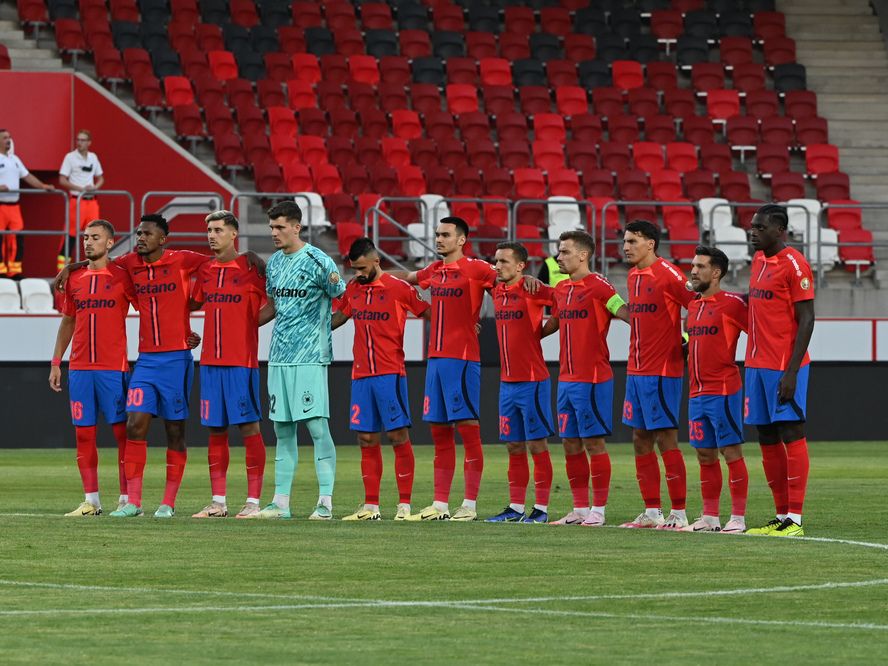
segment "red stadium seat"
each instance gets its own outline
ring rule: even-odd
[[[505,139],[501,139],[499,143],[500,161],[503,166],[511,169],[524,168],[529,167],[531,162],[530,157],[530,147],[527,141],[522,139],[511,140]]]
[[[579,179],[577,172],[573,169],[559,168],[548,169],[548,178],[549,192],[550,196],[564,196],[579,199],[581,195]]]
[[[715,197],[717,193],[715,181],[713,172],[706,170],[698,170],[685,173],[683,178],[686,194],[692,200],[697,200]]]
[[[397,169],[400,188],[404,196],[409,197],[418,197],[426,193],[426,183],[422,171],[418,166],[412,165],[405,165]]]
[[[513,112],[515,108],[514,92],[510,85],[506,86],[492,86],[484,85],[482,88],[482,93],[485,111],[489,114],[496,115]]]
[[[272,155],[276,163],[282,166],[294,162],[301,162],[301,158],[298,145],[294,136],[281,134],[271,134],[270,141]]]
[[[319,61],[320,75],[323,81],[332,83],[345,84],[349,79],[349,74],[348,60],[344,55],[338,54],[325,54],[320,57]]]
[[[427,136],[437,141],[446,138],[455,136],[455,128],[453,116],[449,111],[443,111],[437,110],[424,114],[424,125]]]
[[[658,40],[668,42],[673,42],[684,33],[684,24],[681,12],[673,9],[659,9],[651,12],[651,32]]]
[[[494,167],[483,170],[483,182],[485,195],[503,198],[508,198],[513,195],[514,187],[514,183],[511,172],[505,168]]]
[[[324,138],[318,136],[308,135],[302,135],[297,137],[297,143],[303,163],[309,164],[322,163],[328,163],[328,156],[326,142]]]
[[[679,172],[667,169],[665,169],[651,173],[651,186],[655,199],[662,201],[675,201],[680,199],[683,195],[683,190],[681,176]]]
[[[252,165],[260,163],[264,161],[273,161],[269,140],[263,132],[258,132],[246,133],[242,132],[244,150],[247,162]]]
[[[281,82],[285,82],[290,79],[295,79],[295,75],[292,67],[290,56],[285,53],[266,53],[263,57],[265,65],[267,78]]]
[[[575,62],[570,60],[550,60],[545,63],[547,76],[550,87],[554,88],[557,92],[560,87],[565,86],[578,86],[578,79]]]
[[[477,168],[470,166],[463,166],[454,170],[454,183],[456,190],[461,196],[476,197],[481,197],[484,192],[484,187],[482,179],[481,171]]]
[[[546,197],[546,185],[542,170],[530,168],[519,168],[514,170],[513,174],[515,185],[515,193],[518,198],[523,199],[542,199]]]
[[[362,165],[352,163],[345,167],[343,175],[344,189],[346,192],[357,195],[368,192],[370,188],[370,179],[366,168]]]
[[[348,256],[352,244],[358,239],[365,236],[363,224],[348,222],[339,222],[336,226],[337,240],[338,248],[340,255],[344,258]]]
[[[81,23],[75,19],[69,19],[57,18],[54,22],[54,29],[57,48],[64,54],[68,54],[76,56],[87,51],[87,47]]]
[[[637,119],[633,116],[613,115],[608,120],[608,132],[610,141],[630,144],[639,140],[639,131]]]
[[[712,90],[723,89],[725,86],[725,78],[724,67],[719,63],[700,62],[693,65],[691,79],[692,87],[698,92],[707,92]]]
[[[512,61],[529,58],[531,57],[528,34],[508,33],[500,34],[499,41],[499,57]]]
[[[728,118],[726,124],[726,137],[728,142],[732,147],[741,146],[747,147],[752,146],[756,146],[759,142],[759,125],[756,118],[748,116],[735,115]]]
[[[203,102],[206,123],[209,133],[214,136],[232,133],[234,128],[234,123],[230,109],[225,103],[221,96],[209,102]]]
[[[542,242],[539,225],[535,224],[517,224],[515,232],[516,237],[516,241],[520,242],[526,247],[529,257],[534,258],[546,258],[548,254],[545,249],[545,243]],[[530,208],[529,206],[523,206],[520,210],[523,212]]]
[[[608,117],[622,114],[624,110],[624,102],[622,93],[619,89],[611,87],[594,88],[592,92],[593,102],[596,113],[604,117]]]
[[[224,51],[225,47],[221,29],[218,25],[204,24],[198,24],[196,27],[196,36],[200,49],[206,51]]]
[[[746,172],[726,171],[719,172],[719,181],[721,196],[730,201],[748,201],[750,198],[750,186],[748,176]]]
[[[534,161],[534,165],[538,168],[546,171],[555,168],[562,168],[565,166],[564,147],[560,142],[556,141],[537,140],[532,143],[532,149]]]
[[[233,24],[249,28],[259,24],[259,17],[254,4],[252,0],[229,0],[229,8]]]
[[[801,173],[787,172],[781,173],[773,173],[771,181],[771,188],[772,198],[777,201],[788,201],[791,199],[800,199],[805,198],[805,187],[804,178]]]
[[[556,100],[556,104],[559,114],[566,117],[570,117],[579,114],[587,113],[588,109],[588,102],[585,89],[579,86],[573,85],[561,85],[555,88]]]
[[[707,96],[707,112],[709,116],[716,120],[725,120],[740,113],[740,101],[738,92],[734,90],[710,89]]]
[[[355,28],[357,21],[353,4],[347,2],[323,3],[325,21],[328,28],[333,31],[348,28]],[[320,3],[306,2],[299,2],[292,5],[294,24],[306,27],[320,27],[322,23],[321,15],[315,11],[320,9]]]
[[[166,103],[168,107],[180,106],[193,104],[195,100],[193,91],[190,82],[187,78],[179,76],[167,76],[163,81]]]
[[[664,95],[664,107],[667,113],[676,117],[686,119],[695,115],[696,107],[696,100],[692,91],[687,89],[674,88],[665,90]]]
[[[552,102],[549,88],[542,86],[521,86],[519,89],[519,104],[522,112],[529,116],[533,116],[537,114],[547,114],[551,112],[552,108]]]
[[[637,117],[646,119],[660,113],[660,106],[657,91],[652,88],[642,87],[638,87],[628,91],[628,97],[629,113]]]
[[[394,135],[406,140],[418,138],[422,136],[422,125],[420,121],[419,114],[411,110],[396,110],[391,113],[391,116]]]
[[[762,11],[754,13],[753,18],[754,35],[759,39],[764,40],[785,36],[785,17],[783,13],[770,11]]]
[[[724,144],[710,143],[700,144],[700,149],[701,163],[703,167],[719,174],[731,170],[732,166],[732,158],[730,148]]]
[[[683,119],[682,126],[682,134],[684,139],[701,147],[707,144],[713,143],[715,139],[712,119],[707,115],[703,116],[690,116]]]
[[[329,137],[325,141],[330,162],[336,164],[341,167],[358,162],[357,161],[356,151],[354,143],[350,138],[344,137]]]
[[[364,54],[365,50],[362,33],[353,27],[337,29],[333,33],[333,37],[337,54],[350,57],[356,55]]]
[[[664,169],[665,164],[662,145],[652,142],[635,142],[633,145],[633,161],[636,167],[644,172],[651,173]]]
[[[151,74],[145,74],[137,77],[133,77],[134,98],[137,108],[144,109],[158,109],[163,107],[163,97],[160,86],[159,80]]]
[[[490,126],[489,117],[483,113],[477,111],[460,114],[458,118],[458,123],[461,137],[468,143],[477,140],[490,138]]]
[[[563,7],[547,7],[545,6],[540,9],[540,23],[542,32],[560,36],[562,37],[573,32],[573,22],[569,10]]]
[[[402,56],[383,56],[379,61],[380,74],[382,83],[404,86],[408,84],[412,79],[412,75],[408,59]]]
[[[460,217],[466,221],[470,227],[477,227],[480,220],[480,211],[476,202],[459,201],[460,197],[458,194],[450,203],[450,209],[451,215]]]
[[[528,35],[536,31],[536,22],[533,9],[529,7],[510,6],[505,8],[504,13],[504,28],[507,33],[511,33]]]
[[[667,144],[676,140],[676,133],[675,120],[671,115],[661,114],[646,117],[644,121],[646,140],[656,142],[662,144]]]
[[[379,91],[380,105],[383,111],[390,113],[395,110],[408,108],[408,101],[405,89],[401,85],[385,83],[380,83],[378,90]]]
[[[269,107],[267,111],[271,135],[282,135],[295,137],[298,132],[298,125],[292,109],[285,107]]]
[[[430,84],[415,83],[410,86],[409,92],[412,108],[420,113],[426,114],[432,111],[438,111],[441,107],[441,96],[440,91],[437,86]]]
[[[603,134],[602,122],[600,116],[589,113],[586,113],[572,116],[569,121],[572,138],[577,141],[587,142],[593,145],[599,143],[602,138]]]
[[[288,54],[304,53],[306,48],[306,42],[304,34],[304,28],[296,26],[280,26],[277,30],[281,51]]]
[[[856,207],[861,202],[851,199],[845,200],[828,201],[827,209],[827,220],[828,226],[842,232],[849,229],[858,229],[862,228],[862,208]]]
[[[477,92],[478,78],[478,69],[474,59],[466,57],[451,57],[446,60],[445,64],[448,84],[470,84]]]
[[[739,91],[748,93],[765,89],[765,73],[763,65],[756,63],[746,63],[734,66],[732,76],[733,88]]]
[[[119,21],[138,22],[140,18],[139,10],[135,0],[110,0],[110,11],[112,20]],[[23,6],[19,5],[19,13],[21,20],[27,21],[42,20],[32,18],[23,12]],[[43,9],[44,21],[48,21],[48,17],[46,17],[46,7],[44,3],[36,3]],[[173,13],[177,14],[177,7],[178,3],[174,0],[171,4]],[[34,5],[31,3],[27,3],[28,8]]]
[[[265,160],[253,165],[253,175],[257,190],[261,192],[281,192],[285,191],[285,182],[282,175],[280,166],[271,160]]]
[[[487,169],[495,167],[498,163],[498,154],[495,144],[489,139],[477,139],[467,142],[467,155],[470,164],[481,169]]]
[[[600,156],[602,167],[609,169],[614,172],[619,172],[628,169],[631,162],[628,145],[623,143],[615,142],[602,142],[600,145]]]
[[[318,83],[322,79],[320,66],[316,55],[305,53],[294,53],[291,59],[292,67],[297,79],[313,85]]]
[[[300,129],[302,134],[309,134],[317,136],[327,136],[329,127],[328,122],[325,112],[319,109],[313,108],[304,108],[299,110],[297,116]]]
[[[648,200],[650,196],[648,175],[644,172],[638,169],[626,169],[617,173],[617,188],[621,199],[626,200]]]
[[[791,119],[781,116],[775,116],[766,118],[761,121],[761,132],[762,142],[767,143],[790,145],[794,143],[794,127]]]
[[[434,28],[439,31],[448,31],[463,32],[465,28],[463,9],[458,6],[441,3],[437,3],[432,10]]]
[[[796,44],[793,39],[786,37],[774,37],[765,40],[763,46],[764,60],[765,64],[771,67],[783,64],[796,63]]]
[[[761,119],[769,118],[778,115],[779,107],[778,95],[775,91],[769,90],[758,90],[747,94],[745,102],[747,116],[748,115]]]
[[[317,108],[318,104],[313,87],[310,83],[296,79],[292,79],[287,82],[288,100],[290,108],[297,110],[308,108]]]
[[[653,61],[646,64],[646,77],[648,85],[659,91],[672,90],[678,88],[677,75],[674,63],[663,61]]]
[[[354,112],[348,109],[336,109],[329,113],[331,128],[331,134],[335,136],[350,137],[352,138],[356,136],[358,131],[358,125],[357,118]],[[365,136],[370,135],[367,130],[367,125],[368,113],[362,113],[361,118]]]
[[[223,132],[213,135],[213,139],[215,159],[217,166],[221,168],[226,168],[232,171],[243,169],[246,165],[243,147],[239,137],[235,134],[231,132]]]
[[[369,108],[362,111],[360,115],[360,124],[361,134],[365,137],[370,137],[379,139],[389,134],[387,115],[378,109]],[[354,137],[357,132],[356,118],[350,112],[346,113],[341,110],[334,113],[340,114],[335,119],[333,111],[330,118],[333,118],[334,130],[338,136],[345,136]]]
[[[298,25],[304,28],[318,27],[322,26],[321,5],[310,2],[302,1],[298,1],[290,4],[294,25]],[[338,13],[336,10],[338,7],[334,5],[331,12],[331,6],[327,6],[326,10],[328,26],[332,29],[337,29],[330,25],[331,20],[334,20]],[[348,15],[351,19],[351,26],[354,27],[354,15],[353,11]]]
[[[496,37],[490,33],[473,31],[465,33],[467,56],[476,60],[481,61],[486,58],[496,57],[497,53],[497,48]]]
[[[507,140],[526,140],[528,134],[527,119],[523,114],[512,112],[506,113],[498,114],[496,118],[496,127],[497,135],[500,141]]]
[[[393,168],[398,168],[410,164],[411,157],[408,145],[405,139],[398,137],[383,137],[381,140],[382,153],[386,163]]]
[[[720,60],[723,65],[734,67],[744,64],[753,62],[752,49],[752,42],[749,37],[741,36],[726,36],[721,38],[719,45]]]
[[[585,60],[591,60],[595,58],[596,54],[594,38],[590,35],[574,33],[566,35],[563,39],[565,58],[574,62],[581,62]]]
[[[668,169],[674,170],[680,173],[685,173],[695,171],[698,167],[698,162],[697,149],[695,145],[689,142],[671,142],[666,145],[666,159]]]
[[[829,144],[809,144],[806,148],[806,170],[808,174],[815,177],[819,174],[839,171],[839,152],[836,146]]]
[[[695,255],[695,249],[699,242],[699,232],[695,223],[692,227],[685,224],[688,219],[693,219],[693,208],[687,207],[665,207],[664,212],[664,224],[669,232],[669,253],[673,261],[680,265],[690,265]],[[670,221],[666,222],[667,216]]]
[[[806,118],[818,116],[816,93],[806,90],[797,90],[785,92],[784,104],[785,114],[797,121]]]
[[[206,136],[203,121],[201,117],[199,108],[193,102],[181,105],[173,106],[173,110],[174,130],[178,138],[192,138],[190,139],[202,138]]]
[[[255,98],[251,82],[244,79],[236,78],[225,81],[224,86],[227,100],[230,106],[235,109],[243,105],[255,106]]]
[[[453,196],[454,192],[454,184],[450,169],[445,166],[437,164],[434,164],[425,169],[425,176],[428,192],[436,194],[445,197]]]
[[[857,243],[866,245],[839,245],[839,259],[845,266],[846,270],[859,272],[867,269],[876,263],[873,248],[873,233],[866,229],[860,229],[846,228],[839,232],[839,243]]]
[[[450,137],[437,141],[439,155],[439,161],[444,165],[452,169],[454,169],[467,164],[466,151],[465,146],[462,141],[454,137]]]
[[[590,198],[599,197],[612,197],[614,194],[615,186],[613,173],[607,169],[589,169],[583,171],[583,185],[586,196]]]
[[[349,75],[352,81],[376,86],[380,80],[380,75],[376,58],[368,55],[353,55],[348,58]]]
[[[334,193],[323,197],[324,206],[329,220],[334,226],[344,223],[354,223],[357,213],[354,199],[350,194],[340,193]]]
[[[210,67],[212,74],[217,80],[224,81],[238,78],[238,68],[234,56],[230,51],[209,51],[207,54]]]
[[[455,114],[459,114],[477,111],[478,107],[477,87],[469,84],[452,83],[446,86],[446,94],[447,104],[450,111]]]
[[[534,116],[533,121],[535,137],[540,140],[560,142],[563,146],[566,136],[566,131],[563,118],[559,114],[545,113],[539,113]]]
[[[589,230],[599,243],[604,232],[606,243],[604,251],[609,260],[622,260],[622,244],[623,230],[620,221],[619,210],[616,205],[612,205],[615,200],[611,197],[605,196],[603,197],[591,197],[587,200],[590,205],[590,225]],[[601,251],[600,246],[596,253],[600,255]]]
[[[795,135],[800,145],[805,146],[813,144],[825,144],[829,141],[827,120],[819,117],[809,117],[796,120],[795,131]],[[783,119],[791,122],[789,119]]]
[[[331,111],[335,109],[346,107],[346,99],[341,85],[323,81],[313,86],[312,86],[317,95],[318,106]]]
[[[101,81],[114,83],[120,81],[128,80],[122,57],[119,51],[114,48],[104,48],[99,50],[94,50],[94,56],[97,76]],[[8,52],[6,52],[5,59],[6,67],[0,66],[0,68],[10,69]]]
[[[399,32],[400,55],[410,58],[427,57],[432,55],[432,47],[428,32],[421,30],[403,30]]]
[[[325,163],[316,163],[311,166],[315,191],[323,196],[342,192],[343,188],[338,168],[333,165]]]
[[[612,74],[614,86],[621,90],[626,91],[643,86],[645,82],[644,74],[641,63],[634,61],[617,60],[612,63]]]
[[[501,233],[503,229],[506,229],[508,225],[509,209],[508,204],[496,201],[482,203],[482,211],[485,224],[494,227]],[[496,199],[499,197],[486,196],[485,199]],[[482,235],[481,230],[479,227],[479,235]]]
[[[362,3],[360,7],[361,21],[362,25],[365,30],[390,30],[393,26],[391,10],[388,4],[381,2],[373,2],[371,3]]]
[[[756,169],[759,175],[763,177],[768,178],[770,174],[788,171],[790,167],[788,145],[761,144],[757,147],[756,164]]]
[[[408,146],[411,162],[426,170],[430,166],[437,163],[437,148],[434,140],[427,138],[417,138],[409,141]]]
[[[819,174],[815,182],[817,194],[817,198],[822,201],[845,200],[850,199],[850,184],[848,175],[842,172],[827,173]]]

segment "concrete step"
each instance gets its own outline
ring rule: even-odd
[[[10,50],[14,49],[24,51],[36,51],[40,50],[34,42],[23,38],[22,39],[20,34],[18,39],[7,39],[0,36],[0,43],[6,46]]]
[[[826,41],[819,39],[806,39],[793,36],[796,42],[797,53],[802,52],[830,52],[835,49],[841,52],[855,53],[853,52],[865,53],[883,49],[884,44],[880,36],[863,38],[845,43],[837,44],[833,41]]]
[[[861,69],[866,70],[872,68],[885,68],[888,64],[888,55],[884,51],[860,52],[842,52],[833,54],[825,51],[821,52],[812,51],[807,53],[797,51],[797,59],[810,71],[815,68],[822,68],[837,67]]]
[[[854,120],[829,118],[829,134],[830,142],[836,145],[844,147],[883,147],[888,146],[888,136],[885,131],[885,124],[883,120]]]
[[[56,59],[58,56],[54,53],[48,50],[38,49],[30,49],[8,48],[9,57],[10,57],[14,65],[21,61],[35,59]]]
[[[856,77],[847,72],[844,76],[835,74],[824,76],[815,71],[807,71],[807,88],[816,92],[827,91],[834,93],[861,94],[868,93],[884,95],[888,95],[888,70],[881,76]]]
[[[820,2],[811,2],[807,0],[797,0],[793,2],[783,2],[779,3],[778,9],[786,15],[788,23],[790,18],[812,16],[852,16],[859,17],[872,16],[873,13],[867,3],[863,2],[844,3],[832,1]]]
[[[829,92],[818,93],[818,114],[829,120],[831,130],[834,121],[855,120],[888,121],[888,94],[833,94]]]
[[[15,69],[21,71],[59,71],[65,69],[64,63],[57,59],[25,59],[14,63]]]

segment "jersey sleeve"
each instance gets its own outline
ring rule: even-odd
[[[686,310],[690,303],[696,296],[695,292],[687,288],[687,278],[682,274],[674,275],[670,272],[665,273],[666,291],[667,294],[682,305]]]
[[[212,256],[188,250],[177,250],[177,256],[181,257],[184,268],[191,273],[193,273],[203,265],[212,259]]]
[[[333,311],[336,312],[336,311],[340,312],[349,319],[352,315],[351,300],[350,296],[351,289],[347,286],[345,293],[340,297],[333,300]]]
[[[138,311],[138,301],[134,284],[128,272],[123,270],[119,271],[119,278],[123,287],[125,296],[129,303]]]
[[[432,269],[432,265],[430,265],[416,272],[416,277],[419,285],[421,289],[426,289],[430,286],[431,282],[430,281],[433,273]]]
[[[60,167],[59,171],[59,175],[67,178],[70,177],[72,169],[71,164],[70,155],[66,154]]]
[[[127,271],[131,270],[138,259],[138,255],[134,252],[130,252],[112,259],[113,264]]]
[[[748,332],[748,307],[743,298],[738,295],[735,297],[730,298],[730,306],[726,314],[743,332]]]
[[[497,277],[496,269],[492,265],[481,259],[477,259],[472,262],[473,270],[473,279],[481,282],[485,289],[491,289],[496,285]]]
[[[327,295],[331,298],[337,298],[343,295],[346,289],[346,284],[339,273],[338,268],[335,263],[329,256],[325,256],[323,260],[323,265],[324,269],[319,276],[319,283]],[[329,280],[335,274],[340,278],[334,283]]]
[[[76,313],[76,310],[74,302],[70,294],[70,285],[71,281],[69,277],[64,286],[63,298],[61,302],[61,311],[65,316],[74,317]]]
[[[555,301],[555,289],[545,284],[541,284],[536,294],[529,295],[530,301],[544,305],[554,305]]]
[[[402,300],[404,301],[407,310],[417,317],[419,317],[430,308],[430,304],[423,299],[415,288],[405,283],[403,290]]]
[[[200,275],[198,275],[192,286],[190,298],[194,301],[200,304],[203,304],[205,300],[205,296],[203,288],[203,281]]]
[[[794,272],[788,272],[789,288],[791,301],[794,303],[814,299],[814,292],[813,275],[809,264],[805,262],[798,265],[799,270]],[[797,275],[800,271],[801,276]]]

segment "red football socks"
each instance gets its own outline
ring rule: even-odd
[[[663,460],[668,492],[670,497],[671,509],[676,510],[684,510],[686,506],[687,484],[687,475],[686,468],[683,456],[680,450],[676,448],[665,451],[661,454]]]
[[[76,442],[76,459],[82,482],[84,493],[98,493],[98,455],[96,441],[96,426],[75,426]]]
[[[125,460],[125,469],[127,484],[127,488],[128,502],[136,506],[141,507],[142,501],[142,491],[144,471],[147,454],[147,441],[127,439],[126,443]]]
[[[383,464],[381,446],[377,444],[373,446],[361,446],[361,466],[362,476],[365,492],[365,504],[378,505]]]
[[[565,454],[565,465],[569,483],[573,497],[573,505],[575,509],[589,508],[589,463],[584,449],[577,454]]]
[[[700,473],[701,491],[703,502],[703,516],[719,517],[719,503],[723,482],[722,469],[719,461],[709,463],[700,463]]]
[[[635,455],[636,475],[640,491],[646,508],[661,508],[660,487],[660,474],[658,458],[655,452],[651,452],[646,455]]]
[[[465,491],[464,498],[473,501],[477,500],[483,471],[484,459],[479,424],[461,424],[456,427],[462,439],[464,447],[464,475]]]
[[[748,472],[744,457],[728,463],[729,484],[731,499],[731,511],[732,515],[741,516],[745,516],[748,494]]]
[[[802,515],[809,472],[809,458],[806,438],[786,444],[787,467],[788,503],[788,513]]]
[[[592,505],[598,507],[602,507],[606,506],[608,498],[612,467],[609,453],[605,452],[600,454],[590,455],[589,460],[592,491]]]
[[[412,490],[414,478],[415,462],[412,444],[410,439],[401,444],[394,446],[396,480],[399,494],[399,503],[411,504]]]
[[[218,434],[210,434],[208,448],[208,461],[212,495],[217,496],[226,496],[226,482],[230,456],[229,449],[228,434],[226,432]]]
[[[112,430],[118,446],[118,471],[120,495],[127,495],[127,483],[125,469],[126,433],[126,422],[112,423]]]
[[[526,500],[527,487],[529,482],[530,473],[526,451],[523,450],[517,453],[510,453],[508,460],[508,478],[510,503],[524,505]]]
[[[760,445],[762,456],[762,462],[766,479],[773,496],[775,505],[775,512],[780,515],[786,515],[789,510],[787,471],[788,464],[786,447],[780,442],[776,444]]]
[[[534,469],[535,497],[535,504],[545,507],[548,506],[553,478],[553,469],[550,454],[548,450],[533,455]]]
[[[247,480],[247,497],[258,500],[261,496],[266,460],[266,448],[261,433],[260,433],[243,438],[245,449],[245,456]]]
[[[175,506],[176,496],[180,487],[187,459],[187,450],[178,451],[167,448],[167,469],[165,491],[162,503],[171,507]]]
[[[435,448],[434,463],[434,501],[448,503],[456,464],[455,449],[454,428],[449,425],[431,425],[430,429]]]

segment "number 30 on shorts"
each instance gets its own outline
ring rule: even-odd
[[[127,397],[127,406],[130,407],[134,406],[137,407],[143,405],[144,396],[143,389],[138,388],[128,390]]]

